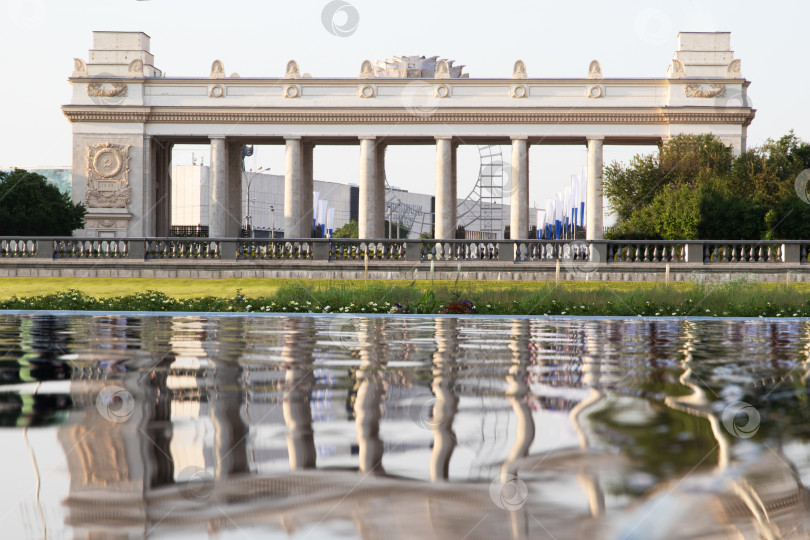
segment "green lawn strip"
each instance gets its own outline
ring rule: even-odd
[[[238,287],[244,295],[252,297],[266,297],[275,295],[281,287],[294,283],[300,283],[311,289],[326,287],[342,287],[352,289],[360,289],[377,284],[388,286],[407,286],[413,282],[404,280],[329,280],[320,279],[302,280],[278,279],[165,279],[139,278],[66,278],[10,277],[0,279],[0,299],[8,299],[13,296],[24,297],[57,293],[71,289],[79,290],[85,295],[102,298],[132,294],[149,290],[159,291],[173,298],[191,298],[199,296],[214,296],[231,297]],[[538,281],[458,281],[458,287],[464,290],[475,291],[479,290],[494,291],[514,289],[529,291],[547,288],[550,282]],[[559,285],[567,289],[591,290],[607,286],[615,290],[624,290],[653,287],[655,283],[562,281]],[[413,285],[423,292],[431,288],[432,284],[439,287],[456,283],[452,281],[436,281],[418,280]],[[674,288],[690,288],[692,283],[678,282],[669,285]]]
[[[655,316],[810,316],[810,286],[803,284],[786,285],[734,281],[714,285],[611,282],[562,282],[559,286],[548,282],[420,281],[413,282],[377,280],[267,280],[261,279],[195,280],[106,279],[53,281],[49,277],[41,280],[49,286],[63,286],[58,291],[27,295],[15,292],[8,296],[9,280],[26,278],[8,278],[0,281],[4,295],[0,301],[0,309],[41,309],[187,311],[313,312],[318,313],[444,313]],[[29,280],[22,283],[28,288],[36,281]]]

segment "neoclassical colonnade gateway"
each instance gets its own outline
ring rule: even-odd
[[[73,198],[88,205],[86,229],[76,234],[92,237],[168,236],[170,224],[170,169],[173,144],[211,144],[209,231],[211,237],[237,237],[241,224],[241,148],[245,143],[286,145],[284,224],[286,238],[309,237],[312,220],[313,147],[320,144],[360,145],[359,230],[360,238],[380,238],[384,236],[385,150],[388,145],[432,144],[436,149],[436,187],[435,238],[453,239],[456,226],[456,151],[458,144],[511,144],[511,238],[527,238],[529,226],[529,149],[531,145],[588,145],[587,232],[589,239],[602,238],[602,151],[605,144],[658,144],[680,133],[713,133],[739,153],[745,150],[747,128],[754,116],[746,95],[748,85],[731,50],[729,33],[679,33],[677,49],[664,78],[604,78],[598,60],[583,68],[582,79],[530,78],[524,61],[514,62],[511,77],[478,79],[463,74],[462,68],[444,60],[407,57],[389,62],[360,62],[357,78],[317,78],[301,72],[296,61],[289,61],[283,77],[241,77],[235,73],[227,75],[222,61],[214,60],[208,77],[168,77],[155,67],[147,35],[139,32],[94,32],[94,47],[87,62],[77,58],[71,79],[73,98],[62,110],[73,125]]]

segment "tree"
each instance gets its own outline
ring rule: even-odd
[[[57,187],[47,182],[46,178],[41,175],[21,169],[16,169],[9,173],[0,172],[0,236],[70,236],[74,230],[83,228],[86,209],[82,203],[73,203],[69,195],[61,192]]]
[[[333,238],[358,238],[359,232],[359,227],[357,221],[353,220],[345,224],[341,227],[334,231]]]
[[[711,135],[680,135],[664,144],[657,155],[635,156],[628,166],[615,162],[606,167],[603,189],[618,218],[616,225],[605,233],[610,239],[722,239],[737,240],[810,238],[810,206],[797,196],[795,186],[797,175],[810,166],[810,145],[790,133],[776,141],[769,139],[761,146],[733,159],[730,148]]]

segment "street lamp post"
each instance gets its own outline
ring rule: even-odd
[[[259,167],[256,171],[249,171],[253,174],[248,178],[247,172],[244,172],[246,181],[246,217],[245,215],[246,226],[252,239],[254,236],[252,221],[252,217],[250,213],[250,189],[253,181],[260,172],[264,170],[269,173],[269,168],[265,169],[263,167]]]
[[[275,229],[274,218],[274,206],[270,204],[271,220],[271,238],[275,239],[274,238]]]

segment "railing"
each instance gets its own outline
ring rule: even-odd
[[[59,260],[64,259],[166,261],[232,261],[280,263],[291,261],[355,262],[370,261],[444,262],[515,263],[587,262],[591,265],[631,264],[635,265],[686,264],[693,265],[810,263],[810,241],[627,241],[539,240],[440,240],[418,239],[411,240],[305,239],[194,238],[190,237],[160,238],[96,238],[0,237],[0,260],[20,259]]]

